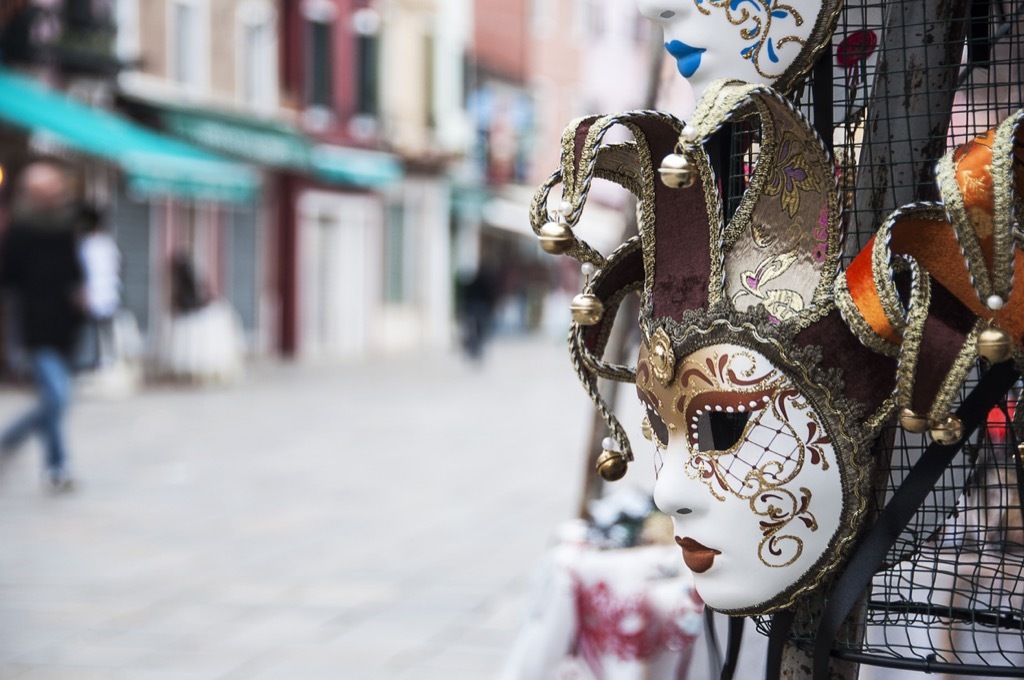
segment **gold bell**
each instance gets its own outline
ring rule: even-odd
[[[607,449],[604,449],[598,459],[596,466],[598,472],[603,479],[609,482],[617,481],[621,479],[625,476],[628,466],[628,462],[625,457],[621,452]]]
[[[993,325],[989,325],[980,334],[977,341],[977,350],[978,354],[992,364],[997,364],[1006,361],[1012,357],[1014,344],[1012,338],[1008,332]]]
[[[649,416],[644,416],[641,426],[641,432],[643,437],[649,441],[653,441],[653,428],[650,421]]]
[[[658,171],[663,184],[671,188],[689,188],[693,186],[696,180],[696,175],[690,160],[685,155],[673,153],[664,158]]]
[[[950,414],[942,421],[937,423],[933,423],[930,433],[933,440],[940,445],[950,445],[956,443],[963,437],[964,431],[963,423],[955,416]]]
[[[596,324],[600,321],[604,311],[604,305],[596,296],[590,293],[582,293],[574,297],[570,304],[570,310],[574,321],[583,326],[592,326]]]
[[[908,432],[916,434],[922,434],[928,431],[930,425],[929,420],[926,416],[920,415],[908,408],[903,408],[899,415],[899,421],[902,428]]]
[[[538,236],[541,247],[545,252],[556,255],[565,253],[572,247],[575,242],[575,237],[570,228],[565,224],[554,222],[549,222],[542,226]]]

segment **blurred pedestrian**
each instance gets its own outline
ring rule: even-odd
[[[72,197],[70,177],[66,167],[54,161],[34,161],[25,168],[15,189],[11,220],[0,247],[0,286],[11,292],[16,303],[20,337],[29,357],[39,400],[32,409],[9,425],[0,436],[0,456],[8,457],[34,432],[39,432],[45,444],[46,481],[54,491],[68,491],[73,488],[63,430],[63,421],[71,396],[70,363],[83,318],[83,272],[77,252],[75,229],[78,213]]]
[[[468,358],[477,361],[482,360],[484,348],[492,329],[494,311],[497,299],[497,282],[491,268],[481,263],[474,275],[461,283],[460,308],[462,344]]]
[[[203,384],[228,384],[238,381],[244,372],[245,339],[241,320],[238,314],[228,301],[212,293],[197,272],[190,255],[178,252],[171,260],[171,298],[172,311],[169,338],[162,361],[164,370],[173,377]]]
[[[187,254],[178,252],[172,257],[170,267],[172,312],[176,315],[188,314],[202,309],[210,301],[204,287],[199,279],[191,259]]]
[[[114,317],[119,308],[121,299],[120,252],[113,237],[105,227],[102,213],[94,207],[86,205],[81,208],[79,218],[80,237],[79,252],[84,272],[85,282],[84,289],[86,309],[89,321],[86,336],[89,340],[83,343],[83,363],[93,368],[99,368],[115,360]]]

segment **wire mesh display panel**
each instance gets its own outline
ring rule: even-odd
[[[933,174],[934,165],[947,150],[991,129],[1024,105],[1024,0],[1005,2],[990,0],[905,0],[887,3],[877,0],[847,0],[840,18],[830,52],[794,98],[825,140],[831,139],[844,200],[848,258],[857,254],[893,210],[917,200],[939,200]],[[742,196],[742,188],[757,156],[753,130],[743,124],[734,127],[730,145],[728,208],[734,212]]]
[[[943,153],[982,134],[1024,106],[1024,0],[1009,2],[982,0],[906,0],[899,2],[847,0],[831,48],[795,100],[825,139],[832,141],[843,198],[847,261],[862,250],[891,211],[915,201],[939,199],[933,168]],[[1006,420],[1016,401],[1010,394],[975,437],[964,446],[890,552],[857,616],[852,619],[833,648],[861,662],[937,672],[994,677],[1021,674],[1024,663],[1024,522],[1021,511],[1024,471]],[[734,213],[757,157],[756,129],[734,124],[718,152],[729,161],[723,172],[727,211]],[[884,434],[892,453],[877,481],[876,515],[926,449],[926,439],[894,427]],[[794,629],[814,631],[817,621],[807,620]],[[757,622],[766,634],[770,618]]]
[[[1016,448],[1011,446],[1006,420],[1013,403],[1003,403],[991,413],[988,427],[963,448],[887,558],[890,566],[876,576],[866,612],[866,640],[862,647],[855,632],[836,644],[886,659],[913,659],[939,671],[944,665],[963,666],[951,669],[962,673],[973,670],[990,676],[1000,667],[1018,676],[1024,666],[1024,524],[1020,506],[1020,486],[1024,481]],[[889,480],[890,491],[897,485],[921,449],[921,443],[900,430]]]
[[[848,1],[833,47],[833,136],[846,213],[848,257],[861,250],[891,210],[912,201],[938,199],[932,168],[943,153],[987,131],[1024,106],[1024,3],[983,0],[937,0],[885,3]],[[835,646],[867,656],[861,660],[928,670],[981,675],[1019,674],[1024,662],[1024,523],[1021,513],[1021,463],[1007,420],[1013,399],[994,410],[987,426],[959,453],[887,557],[888,567],[876,576],[860,621],[853,622]],[[925,438],[893,428],[892,458],[886,476],[886,500],[925,451]],[[826,91],[820,83],[810,88],[809,113],[814,116],[813,96]]]
[[[993,407],[986,426],[967,442],[919,508],[912,521],[887,554],[885,568],[874,577],[870,594],[833,646],[844,656],[870,664],[988,677],[1019,676],[1024,665],[1024,518],[1021,508],[1024,473],[1009,424],[1017,399],[1012,397]],[[877,514],[901,484],[909,471],[921,458],[927,446],[924,437],[893,428],[886,434],[893,440],[891,464],[879,473],[879,490],[873,511]],[[819,623],[810,616],[801,628],[814,631]],[[758,621],[763,633],[768,633],[769,619]],[[812,646],[812,636],[797,640]]]
[[[993,127],[1024,105],[1024,83],[1021,78],[1024,61],[1024,1],[1002,2],[991,0],[906,0],[899,2],[847,1],[832,47],[832,121],[824,121],[833,131],[836,158],[844,191],[849,256],[860,250],[890,212],[913,201],[939,199],[933,175],[934,164],[949,148],[966,142]],[[828,96],[829,90],[820,82],[811,84],[802,98],[811,118],[815,119],[814,97]],[[828,72],[820,69],[813,74],[819,78]]]

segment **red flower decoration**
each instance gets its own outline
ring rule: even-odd
[[[847,70],[847,77],[853,86],[859,85],[860,79],[860,68],[875,51],[878,44],[878,38],[876,32],[869,30],[861,30],[850,34],[838,45],[836,52],[836,61],[837,65]]]
[[[862,30],[850,34],[843,40],[837,48],[836,55],[837,64],[844,68],[850,68],[868,59],[877,48],[878,40],[877,34],[870,30]]]

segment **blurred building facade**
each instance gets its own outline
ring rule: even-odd
[[[556,166],[561,130],[573,116],[640,107],[646,91],[648,30],[631,0],[16,0],[8,0],[0,17],[0,50],[6,69],[74,96],[72,100],[155,136],[146,140],[176,163],[125,162],[131,147],[80,152],[89,198],[107,207],[124,257],[125,306],[137,317],[152,354],[159,355],[170,313],[168,262],[177,253],[192,260],[210,293],[230,302],[241,318],[251,354],[333,359],[451,344],[456,280],[484,266],[499,269],[516,328],[535,325],[550,282],[575,277],[556,271],[563,263],[540,255],[528,223],[527,208],[535,186]],[[20,134],[22,155],[63,147],[63,129],[37,129],[32,122],[6,120],[0,95],[0,134]],[[620,234],[623,196],[599,191],[595,195],[609,210],[588,210],[594,233]],[[212,168],[200,174],[181,157]],[[614,239],[591,235],[601,246]]]
[[[507,312],[514,325],[532,327],[544,322],[559,331],[569,322],[564,297],[579,284],[579,271],[567,258],[553,259],[541,255],[529,225],[528,210],[535,189],[558,166],[562,131],[571,120],[583,115],[618,112],[642,107],[647,93],[652,54],[648,24],[636,9],[634,0],[476,0],[475,57],[470,105],[477,137],[473,158],[479,210],[464,232],[458,260],[462,266],[475,267],[477,253],[486,262],[492,252],[504,253]],[[577,232],[605,253],[618,244],[627,225],[627,195],[606,186],[595,186],[590,205]],[[549,294],[552,286],[564,288],[561,293]]]
[[[117,0],[118,48],[130,66],[119,76],[116,101],[119,108],[146,126],[247,163],[258,175],[259,190],[249,202],[233,204],[170,197],[158,206],[138,204],[122,196],[116,203],[117,238],[124,254],[125,304],[140,320],[152,350],[159,355],[165,344],[171,310],[170,263],[175,256],[190,260],[207,295],[226,299],[240,316],[251,353],[264,353],[273,345],[276,301],[273,263],[268,255],[275,228],[271,218],[280,200],[277,171],[288,164],[287,153],[292,151],[283,132],[278,140],[272,123],[279,114],[276,79],[263,76],[276,65],[276,7],[268,0],[222,0],[215,2],[184,0]],[[267,137],[265,145],[255,143],[261,134]],[[279,158],[263,152],[270,147]]]
[[[500,294],[499,324],[507,329],[519,330],[536,326],[539,309],[538,291],[547,288],[548,271],[538,256],[525,208],[528,204],[530,191],[527,187],[535,141],[535,100],[530,88],[529,26],[530,4],[527,0],[474,0],[473,52],[469,72],[468,108],[471,116],[474,144],[461,169],[455,206],[458,223],[455,256],[458,275],[464,280],[471,280],[479,269],[496,280]]]
[[[215,282],[245,280],[256,348],[272,347],[288,357],[336,359],[429,346],[446,346],[451,339],[450,198],[447,176],[449,160],[465,153],[464,108],[461,83],[470,6],[463,0],[373,3],[355,0],[306,0],[287,2],[264,0],[120,0],[138,25],[141,69],[121,76],[121,104],[141,121],[256,166],[261,172],[261,196],[236,243],[244,248],[230,273],[210,278]]]
[[[72,166],[80,180],[77,197],[103,207],[124,251],[125,304],[132,311],[154,349],[159,347],[168,300],[165,271],[161,271],[161,254],[172,246],[170,228],[182,205],[198,206],[190,216],[219,225],[231,222],[235,212],[245,212],[257,194],[258,178],[248,166],[129,121],[112,111],[118,74],[133,66],[117,28],[124,3],[109,0],[14,0],[4,4],[0,23],[0,166],[13,173],[30,158],[43,154],[62,158]],[[189,234],[190,244],[200,242],[207,231],[192,230]]]
[[[115,108],[140,126],[243,169],[255,178],[248,191],[225,197],[209,192],[135,191],[131,182],[109,177],[90,197],[108,208],[124,258],[125,305],[138,319],[152,355],[159,356],[166,339],[171,303],[168,263],[178,254],[192,261],[210,295],[228,300],[241,317],[251,353],[331,359],[449,344],[452,338],[451,205],[449,169],[470,147],[463,83],[472,23],[472,0],[288,0],[83,0],[97,18],[94,31],[110,64],[93,59],[89,83],[71,82],[62,62],[55,68],[54,46],[70,33],[78,0],[15,0],[22,10],[0,16],[6,34],[1,49],[25,76],[42,78],[53,88],[83,96],[82,105]],[[33,36],[48,34],[43,56]],[[88,166],[82,174],[95,179],[104,174]]]
[[[282,220],[285,232],[291,231],[281,250],[286,281],[293,287],[295,304],[285,315],[285,348],[306,355],[334,356],[374,351],[403,351],[419,346],[447,346],[451,341],[452,301],[449,164],[467,151],[462,73],[471,14],[467,0],[396,0],[372,3],[359,0],[309,0],[287,4],[284,27],[282,91],[298,113],[303,130],[326,149],[384,149],[401,163],[401,179],[365,192],[356,187],[330,188],[300,180],[289,187],[296,209],[294,223]]]
[[[386,24],[373,7],[341,0],[308,0],[282,3],[265,0],[169,0],[137,4],[144,65],[141,73],[121,77],[124,104],[155,114],[155,121],[165,129],[262,168],[262,191],[242,243],[248,268],[236,266],[231,271],[235,281],[243,276],[253,292],[246,301],[251,307],[261,347],[273,347],[288,357],[338,359],[400,348],[405,338],[442,342],[445,336],[429,327],[446,328],[447,309],[437,302],[447,293],[443,286],[429,280],[426,266],[412,271],[412,256],[387,250],[390,222],[409,213],[418,219],[411,230],[423,230],[423,211],[402,209],[412,200],[401,157],[376,150],[385,147],[381,116],[384,111],[381,70],[386,58]],[[389,316],[395,297],[388,298],[389,276],[411,294],[399,300],[412,322],[396,329]],[[189,65],[173,61],[178,52],[208,55]],[[398,260],[399,272],[383,272],[389,260]],[[162,61],[144,56],[151,49],[168,56]],[[170,81],[174,96],[155,96]],[[164,30],[166,44],[145,37]],[[208,39],[213,26],[218,27],[218,40]],[[425,289],[434,294],[415,297],[411,293]]]

